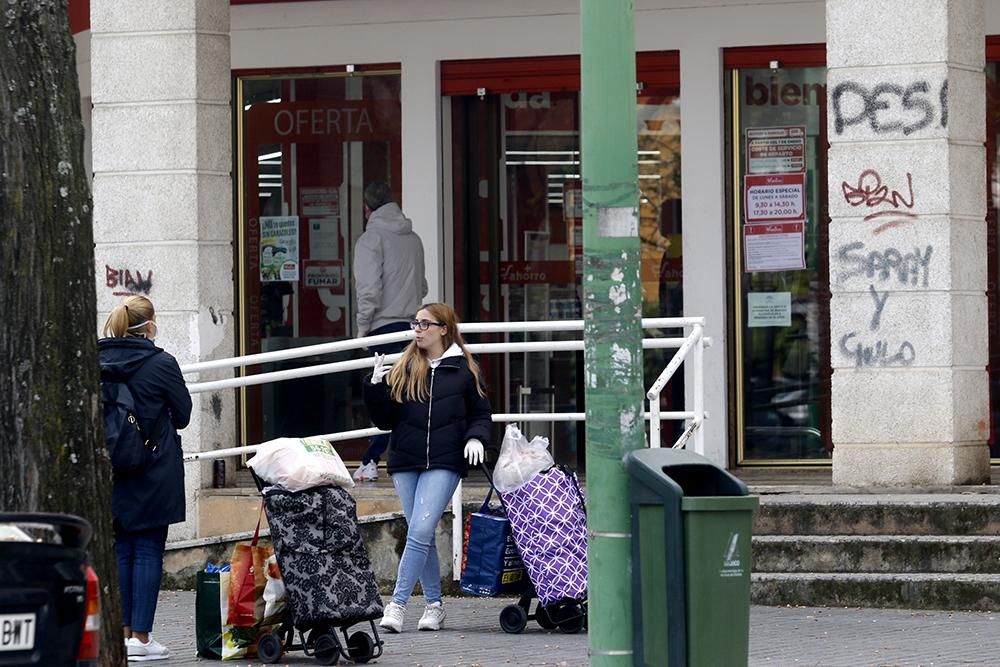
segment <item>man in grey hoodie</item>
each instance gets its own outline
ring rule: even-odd
[[[421,239],[412,229],[412,222],[394,201],[389,183],[380,180],[370,183],[364,190],[364,215],[367,222],[364,233],[359,237],[354,250],[354,275],[357,300],[356,319],[358,336],[369,336],[407,330],[428,291],[425,273],[424,254]],[[379,435],[370,439],[368,448],[362,458],[362,465],[355,474],[355,480],[373,480],[377,478],[377,464],[389,441],[388,435]],[[383,354],[400,352],[405,346],[404,342],[370,346],[369,351]]]

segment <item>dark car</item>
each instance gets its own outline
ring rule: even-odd
[[[0,666],[40,665],[46,667],[92,667],[97,665],[99,653],[100,619],[99,586],[98,577],[87,562],[86,546],[92,535],[92,528],[87,520],[71,515],[35,513],[0,513]]]

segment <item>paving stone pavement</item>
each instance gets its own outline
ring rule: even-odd
[[[1000,665],[1000,613],[752,606],[751,611],[750,666],[895,667],[933,667],[963,665]],[[442,632],[416,632],[415,625],[424,604],[416,597],[410,601],[406,632],[398,635],[382,635],[386,643],[384,656],[371,663],[389,667],[466,667],[551,666],[574,667],[587,664],[587,636],[544,631],[532,622],[522,635],[505,634],[499,628],[498,613],[509,600],[495,599],[455,598],[445,600],[448,616]],[[172,658],[154,664],[176,667],[206,667],[216,662],[194,657],[194,592],[161,592],[154,631],[156,638],[171,649]],[[279,665],[316,664],[300,652],[286,654]],[[224,664],[256,667],[260,662],[235,661]]]

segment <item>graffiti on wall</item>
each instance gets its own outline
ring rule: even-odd
[[[869,281],[867,292],[871,298],[871,310],[866,312],[864,321],[860,321],[838,340],[838,351],[858,368],[870,367],[911,366],[917,358],[917,350],[913,343],[891,330],[884,330],[882,319],[888,305],[893,287],[927,288],[929,284],[934,249],[932,245],[915,244],[912,248],[882,246],[867,238],[848,241],[832,252],[832,272],[838,285],[859,277]],[[870,209],[862,218],[866,222],[877,220],[881,223],[868,232],[875,238],[887,229],[914,221],[920,216],[912,210],[916,204],[912,173],[906,172],[906,185],[899,191],[884,183],[877,169],[864,169],[856,180],[842,181],[842,195],[849,206]]]
[[[947,79],[936,87],[924,79],[905,86],[890,82],[879,83],[871,87],[852,81],[841,82],[833,90],[831,98],[835,133],[840,136],[848,128],[866,123],[874,133],[881,135],[898,133],[907,136],[933,126],[948,127],[948,83]]]
[[[114,296],[129,296],[139,294],[149,296],[153,283],[153,273],[151,269],[144,272],[136,269],[115,269],[106,264],[106,287],[111,289]]]
[[[872,233],[877,235],[886,230],[914,220],[919,216],[912,211],[914,204],[914,194],[912,173],[906,172],[906,194],[883,184],[881,175],[875,169],[866,169],[859,176],[856,184],[843,181],[841,186],[845,201],[853,207],[865,206],[868,210],[887,204],[889,208],[880,208],[865,215],[863,220],[868,221],[880,218],[893,218],[876,227]]]

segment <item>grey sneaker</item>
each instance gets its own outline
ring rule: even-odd
[[[436,631],[442,628],[446,614],[441,601],[427,605],[423,614],[418,623],[418,630]]]
[[[126,641],[128,661],[133,662],[140,662],[162,660],[169,658],[169,649],[151,638],[145,644],[133,636]]]
[[[398,633],[402,632],[405,611],[405,607],[393,602],[389,602],[384,609],[383,616],[378,625],[389,632]]]

